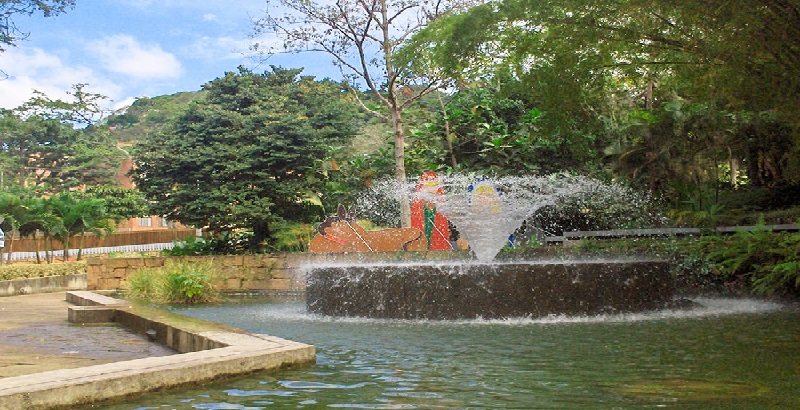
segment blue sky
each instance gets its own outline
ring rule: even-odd
[[[198,90],[206,83],[241,65],[259,72],[268,70],[270,64],[288,68],[304,68],[304,74],[341,79],[327,55],[277,55],[262,63],[248,54],[253,19],[262,16],[267,0],[77,0],[77,6],[63,15],[47,18],[38,15],[16,17],[16,25],[30,36],[0,54],[0,69],[10,77],[0,81],[0,108],[14,108],[28,100],[34,88],[53,98],[67,98],[65,92],[71,89],[73,84],[87,83],[86,91],[106,95],[112,100],[107,103],[110,109],[130,104],[134,98]]]

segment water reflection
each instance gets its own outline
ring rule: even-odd
[[[151,394],[104,409],[160,409],[164,408],[255,409],[289,406],[300,408],[439,409],[484,408],[569,408],[573,409],[674,407],[718,409],[743,408],[800,408],[800,313],[776,304],[752,300],[702,299],[703,308],[692,311],[667,311],[597,317],[435,322],[317,317],[305,313],[303,303],[238,302],[206,307],[181,308],[183,314],[316,345],[318,354],[316,365],[245,377],[178,392]]]

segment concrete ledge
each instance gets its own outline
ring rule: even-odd
[[[112,322],[116,311],[115,309],[102,306],[72,306],[68,308],[68,321],[71,323],[105,323]]]
[[[0,281],[0,296],[10,296],[22,294],[44,293],[74,290],[86,289],[87,283],[87,274],[75,274],[73,275],[66,275],[31,278],[25,278]]]
[[[129,302],[124,300],[111,297],[94,292],[82,290],[80,291],[71,291],[66,293],[66,301],[75,305],[82,306],[116,306],[129,305]]]
[[[0,379],[0,408],[41,409],[66,408],[168,388],[205,382],[223,377],[276,369],[301,364],[313,363],[315,359],[314,346],[265,335],[249,333],[243,330],[187,317],[156,309],[132,306],[128,302],[91,292],[80,291],[67,293],[67,300],[82,305],[69,308],[69,317],[78,320],[99,320],[98,317],[108,317],[135,332],[144,332],[158,341],[183,353],[170,356],[155,357],[70,369],[58,370]]]

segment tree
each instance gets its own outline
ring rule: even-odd
[[[600,158],[604,148],[618,176],[626,176],[655,191],[681,191],[675,185],[702,184],[715,190],[722,180],[735,187],[740,179],[755,185],[800,186],[800,123],[796,114],[800,92],[800,8],[796,0],[766,1],[704,1],[664,2],[653,0],[544,1],[508,0],[482,5],[437,21],[413,37],[398,55],[398,61],[408,63],[415,72],[440,71],[457,83],[460,91],[493,83],[507,89],[515,83],[528,106],[541,112],[532,144],[549,145],[575,158]],[[747,170],[750,179],[737,178],[739,166]]]
[[[344,145],[355,133],[359,125],[355,105],[343,101],[343,85],[327,81],[318,82],[311,77],[299,77],[301,70],[290,70],[273,67],[271,72],[256,74],[240,67],[237,73],[231,72],[205,85],[206,98],[193,103],[161,132],[139,141],[134,148],[135,165],[133,178],[137,186],[151,202],[153,212],[191,226],[203,227],[215,233],[249,230],[252,234],[250,248],[257,251],[270,241],[279,225],[286,221],[309,221],[318,216],[319,209],[314,206],[320,187],[314,173],[314,165],[328,154],[329,146]]]
[[[66,101],[58,99],[54,100],[38,90],[34,90],[31,98],[21,106],[14,110],[23,117],[36,116],[40,118],[87,127],[95,124],[109,112],[101,107],[101,103],[109,98],[101,94],[93,93],[85,91],[88,84],[81,83],[72,86],[72,90],[66,93],[72,97],[72,101]]]
[[[114,182],[119,163],[125,154],[116,147],[107,131],[91,125],[100,113],[99,101],[105,97],[83,91],[84,85],[76,85],[73,93],[74,101],[51,100],[39,92],[22,106],[14,110],[0,110],[0,168],[0,186],[7,187],[12,185],[37,187],[40,193],[50,193],[78,187],[85,184],[108,183]],[[90,125],[82,129],[75,129],[74,124]]]
[[[98,199],[103,201],[109,218],[118,223],[128,219],[147,216],[149,211],[147,202],[142,193],[134,189],[125,188],[107,184],[87,186],[83,192],[90,198]]]
[[[57,15],[75,6],[75,0],[5,0],[0,3],[0,52],[5,51],[7,46],[14,46],[18,41],[27,37],[27,34],[19,29],[13,20],[16,15],[31,15],[40,11],[44,17],[48,17]]]
[[[394,54],[407,38],[430,22],[451,11],[461,9],[472,3],[468,0],[463,1],[371,0],[340,0],[334,3],[316,3],[305,0],[278,0],[280,12],[289,11],[279,17],[268,13],[266,17],[256,22],[256,34],[275,33],[284,38],[284,50],[292,52],[321,51],[333,57],[334,63],[350,81],[354,95],[358,96],[356,83],[361,81],[381,104],[384,111],[370,108],[362,102],[362,107],[391,123],[393,130],[395,177],[400,183],[406,183],[404,110],[423,96],[441,85],[439,79],[430,77],[423,78],[412,76],[407,67],[396,65]],[[401,222],[403,226],[410,226],[410,208],[407,199],[401,200]],[[276,52],[255,44],[254,49],[271,54]]]
[[[53,236],[63,243],[63,260],[67,262],[71,246],[71,241],[73,237],[89,232],[101,234],[113,230],[103,201],[98,199],[84,197],[71,192],[63,192],[47,199],[48,210],[59,220],[59,224],[55,226]],[[78,247],[79,252],[77,259],[81,258],[82,244]]]
[[[40,248],[39,238],[37,233],[42,232],[46,242],[51,241],[52,233],[56,232],[61,225],[61,221],[57,217],[53,215],[49,207],[47,199],[36,197],[26,197],[22,199],[22,205],[24,209],[24,213],[19,219],[19,226],[18,230],[21,237],[33,237],[36,248],[36,259],[37,263],[41,263],[39,252]],[[47,257],[48,262],[52,259]]]

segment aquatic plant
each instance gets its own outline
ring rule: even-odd
[[[206,303],[215,301],[219,299],[219,295],[214,286],[214,282],[217,276],[217,271],[211,263],[205,263],[181,261],[169,261],[161,268],[141,268],[132,274],[128,283],[128,293],[131,297],[150,300],[161,303],[184,304]]]

